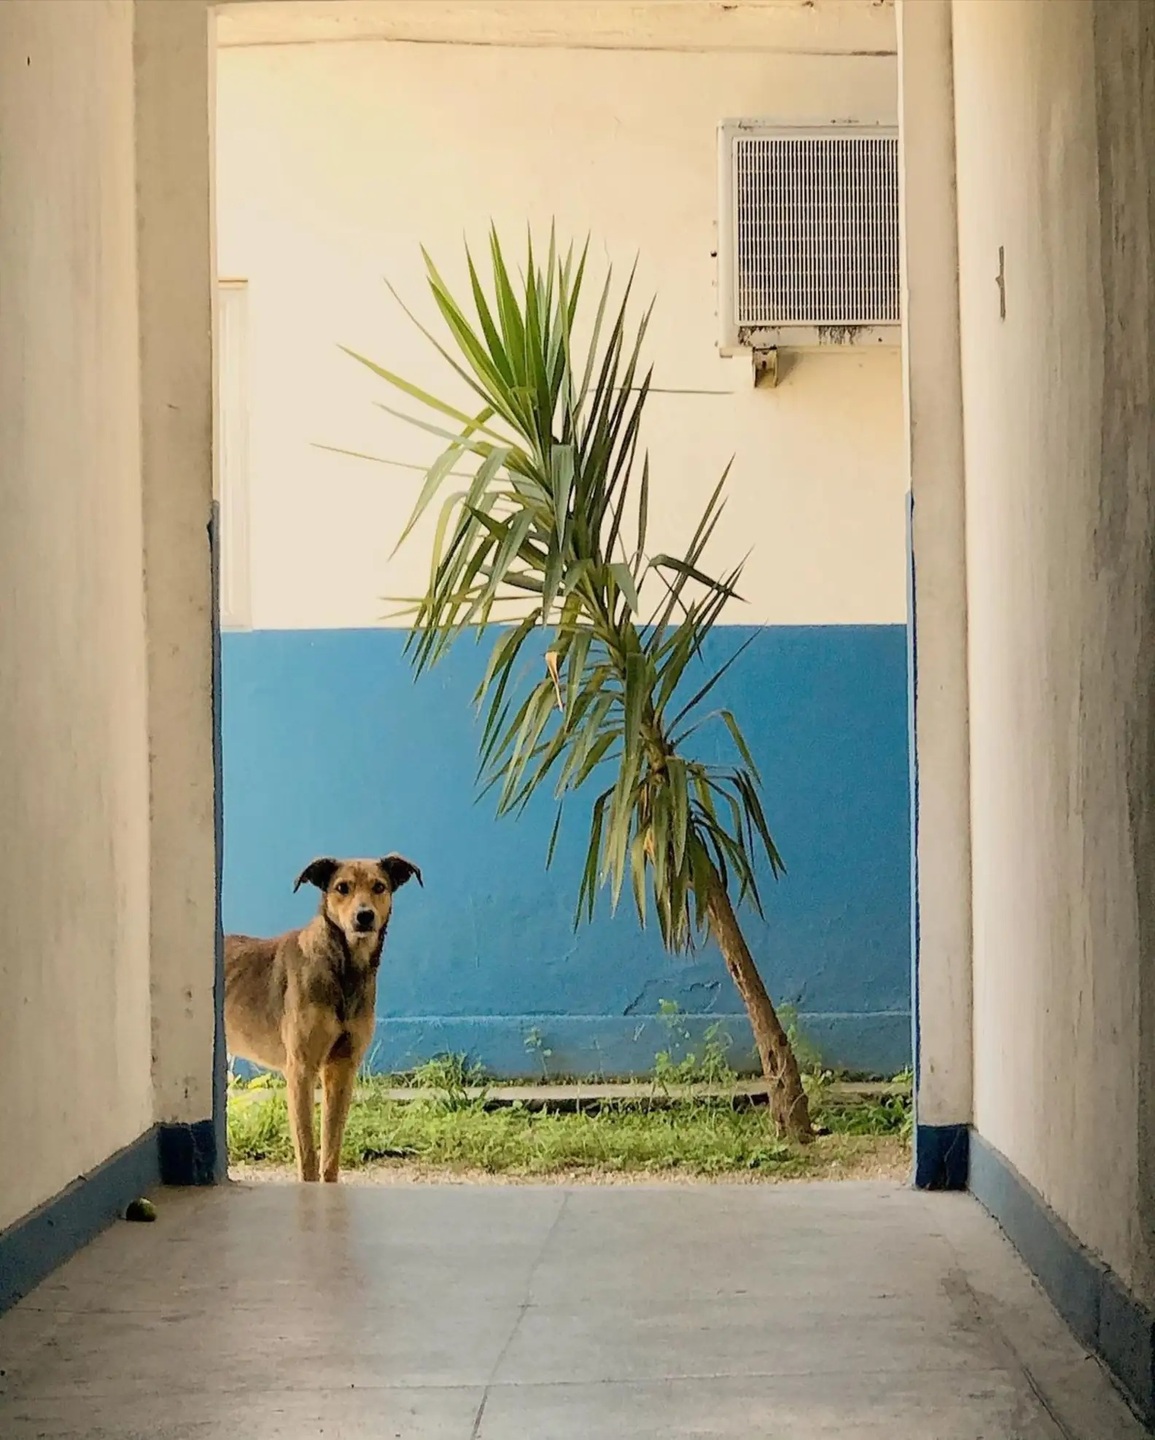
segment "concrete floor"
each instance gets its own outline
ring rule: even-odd
[[[891,1184],[689,1187],[259,1186],[161,1194],[156,1224],[115,1226],[0,1321],[0,1435],[9,1440],[64,1436],[129,1440],[355,1440],[651,1440],[697,1436],[818,1440],[1126,1440],[1144,1434],[1095,1362],[1079,1348],[992,1224],[966,1196],[917,1194]]]

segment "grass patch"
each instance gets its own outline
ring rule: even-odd
[[[678,1006],[663,1000],[659,1014],[668,1034],[667,1046],[656,1055],[649,1097],[584,1102],[557,1109],[490,1103],[482,1071],[459,1055],[436,1056],[405,1077],[364,1077],[349,1117],[342,1153],[343,1169],[396,1170],[417,1177],[491,1176],[512,1178],[729,1177],[780,1179],[902,1173],[908,1161],[912,1119],[910,1073],[898,1076],[894,1093],[847,1095],[800,1032],[794,1015],[787,1016],[818,1136],[811,1146],[795,1146],[778,1140],[767,1106],[724,1095],[738,1077],[728,1061],[732,1041],[719,1021],[695,1047]],[[245,1169],[289,1166],[293,1161],[283,1078],[266,1074],[238,1087],[228,1103],[229,1161]],[[536,1028],[526,1035],[526,1045],[548,1081],[551,1049]],[[400,1100],[388,1093],[400,1084],[425,1092],[420,1099]]]
[[[816,1123],[829,1131],[809,1147],[795,1147],[778,1140],[767,1107],[698,1099],[649,1107],[645,1101],[605,1103],[566,1113],[532,1110],[518,1104],[488,1109],[484,1098],[470,1098],[462,1088],[440,1089],[434,1098],[406,1102],[388,1098],[381,1082],[371,1085],[352,1108],[343,1146],[342,1164],[350,1169],[393,1164],[443,1172],[537,1178],[573,1174],[712,1177],[739,1174],[789,1179],[862,1166],[883,1155],[890,1166],[901,1162],[909,1128],[909,1103],[904,1095],[827,1102],[819,1085],[814,1094]],[[274,1087],[261,1096],[233,1097],[229,1109],[229,1155],[234,1164],[284,1166],[293,1161],[284,1091]]]

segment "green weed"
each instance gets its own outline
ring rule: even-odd
[[[480,1066],[469,1062],[465,1054],[445,1054],[432,1058],[414,1069],[407,1078],[411,1086],[428,1093],[428,1103],[447,1114],[475,1108],[483,1109],[486,1101],[484,1069]]]
[[[553,1053],[551,1048],[547,1046],[545,1038],[539,1027],[534,1026],[525,1034],[524,1043],[527,1053],[534,1056],[541,1067],[543,1079],[547,1084],[550,1078],[549,1063]]]
[[[713,1022],[705,1032],[700,1052],[691,1048],[692,1036],[677,1002],[664,999],[659,1001],[659,1016],[669,1036],[667,1048],[656,1053],[653,1071],[655,1086],[666,1094],[674,1086],[697,1086],[723,1088],[733,1084],[738,1076],[728,1060],[734,1042],[721,1021]]]
[[[803,1150],[778,1141],[766,1106],[734,1106],[727,1100],[691,1099],[661,1106],[640,1102],[617,1102],[566,1113],[533,1111],[520,1105],[487,1109],[475,1100],[463,1105],[396,1101],[372,1087],[353,1105],[343,1148],[343,1165],[353,1168],[385,1161],[410,1161],[445,1171],[538,1176],[578,1171],[709,1176],[752,1171],[785,1176],[819,1173],[834,1160],[871,1154],[873,1148],[902,1138],[903,1110],[898,1101],[856,1101],[831,1107],[822,1118],[833,1134]],[[235,1097],[229,1108],[229,1153],[234,1162],[286,1164],[292,1160],[284,1093],[272,1091],[267,1098]]]

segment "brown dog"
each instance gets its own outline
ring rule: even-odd
[[[414,875],[423,884],[419,868],[401,856],[390,855],[378,860],[314,859],[298,877],[293,890],[308,882],[323,891],[318,914],[306,927],[269,940],[231,934],[225,937],[225,1025],[228,1054],[283,1072],[287,1081],[289,1121],[301,1181],[337,1181],[341,1145],[358,1069],[371,1041],[375,1022],[376,978],[395,892]],[[323,1087],[321,1162],[319,1166],[312,1116],[318,1073]]]

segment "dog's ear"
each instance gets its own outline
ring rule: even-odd
[[[330,857],[315,858],[301,873],[297,878],[293,888],[295,893],[304,883],[313,884],[322,891],[326,890],[335,872],[339,866],[339,861]]]
[[[420,869],[409,860],[399,855],[391,854],[380,859],[378,863],[389,882],[392,890],[395,891],[405,884],[413,876],[423,888],[423,881]]]

